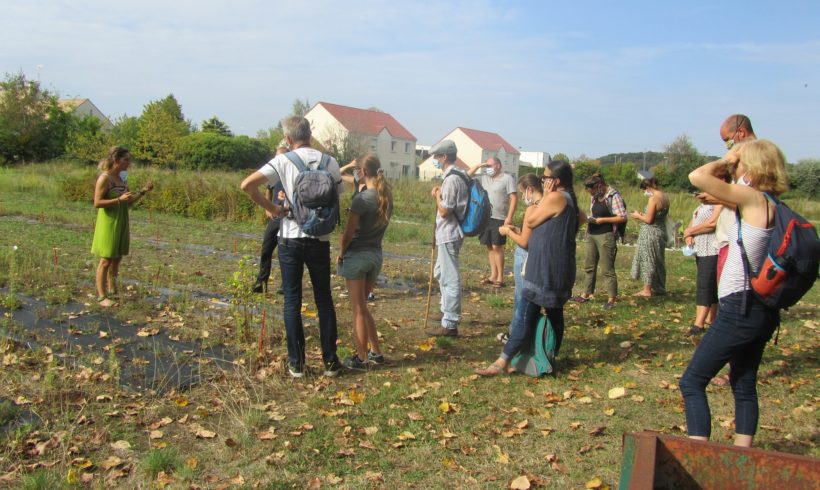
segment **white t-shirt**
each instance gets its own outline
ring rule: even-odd
[[[272,186],[281,181],[287,198],[287,202],[292,202],[293,189],[298,172],[298,168],[283,154],[277,156],[257,170],[267,178]],[[329,235],[313,237],[302,232],[298,224],[289,217],[284,217],[281,222],[279,237],[284,238],[317,238],[323,241],[329,241]],[[322,155],[320,151],[307,147],[302,147],[293,151],[300,157],[307,167],[315,169],[318,165]],[[326,168],[338,183],[338,190],[339,194],[343,193],[344,187],[341,178],[338,162],[331,156]]]

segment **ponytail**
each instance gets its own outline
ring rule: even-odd
[[[390,184],[386,180],[381,164],[377,156],[373,154],[367,154],[361,160],[361,164],[365,169],[368,175],[375,175],[374,179],[375,183],[375,190],[377,194],[378,210],[378,218],[377,222],[381,225],[388,223],[390,219],[392,210],[392,192]]]

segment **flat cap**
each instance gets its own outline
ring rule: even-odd
[[[452,140],[447,139],[439,142],[431,147],[429,151],[431,155],[441,154],[450,155],[457,155],[457,148],[455,144]]]

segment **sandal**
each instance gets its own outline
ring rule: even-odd
[[[489,285],[494,284],[494,280],[493,282],[489,277],[484,277],[486,278],[482,278],[479,284],[484,285]]]
[[[505,372],[505,368],[495,363],[491,363],[487,368],[481,369],[475,369],[474,372],[481,376],[488,377],[492,377],[497,376]]]
[[[100,296],[96,299],[99,306],[104,308],[115,307],[119,304],[115,302],[105,296]]]
[[[730,384],[730,379],[728,375],[721,375],[723,376],[718,376],[714,378],[711,380],[711,384],[715,385],[716,386],[726,386]]]
[[[585,297],[581,295],[578,295],[574,297],[573,296],[572,300],[579,303],[583,303],[587,302],[591,300],[591,297]]]
[[[493,282],[491,283],[493,288],[498,289],[502,288],[504,287],[504,283],[500,281],[496,282]]]

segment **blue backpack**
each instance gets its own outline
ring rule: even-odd
[[[491,212],[491,207],[488,194],[481,184],[476,179],[472,179],[460,171],[454,171],[450,175],[456,174],[464,181],[468,188],[468,203],[464,214],[459,220],[460,226],[465,236],[478,236],[484,231],[490,218]]]
[[[292,151],[284,154],[299,171],[292,190],[292,196],[288,199],[290,206],[290,216],[300,227],[305,234],[315,237],[323,236],[331,233],[339,222],[339,198],[337,184],[333,176],[327,169],[330,157],[324,153],[316,169],[308,168],[296,152]]]
[[[519,372],[534,377],[540,377],[552,373],[555,356],[555,348],[556,338],[553,328],[546,315],[541,315],[536,327],[534,334],[530,337],[524,347],[512,358],[511,363],[512,367]]]

